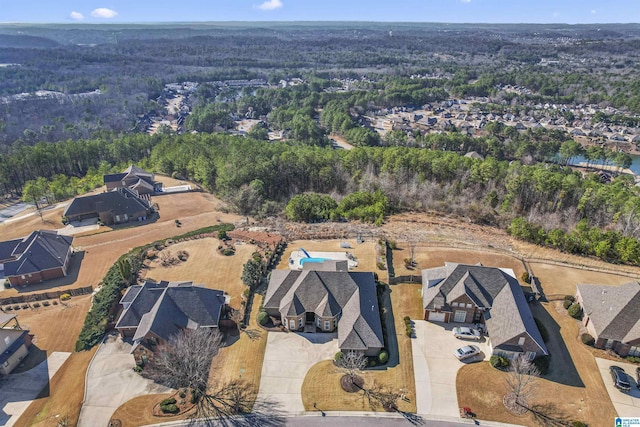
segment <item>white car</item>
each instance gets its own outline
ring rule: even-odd
[[[454,336],[459,339],[465,339],[480,340],[482,337],[481,333],[477,329],[473,329],[468,327],[456,327],[452,329],[452,331]]]
[[[474,345],[468,345],[470,346],[465,346],[457,349],[454,353],[457,359],[462,360],[478,355],[480,352],[480,348]]]

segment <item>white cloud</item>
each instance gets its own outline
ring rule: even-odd
[[[74,20],[82,20],[84,19],[84,15],[81,13],[76,11],[72,11],[70,14],[70,18]]]
[[[114,10],[106,8],[96,8],[98,9],[94,9],[91,13],[91,16],[97,18],[103,18],[108,19],[113,18],[119,14]]]
[[[283,4],[281,0],[267,0],[258,6],[259,9],[264,10],[274,10],[283,7]]]
[[[597,14],[597,10],[593,9],[592,11],[591,9],[591,14]]]

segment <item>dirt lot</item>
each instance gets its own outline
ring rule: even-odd
[[[374,383],[390,386],[394,391],[404,390],[408,401],[399,400],[399,410],[410,412],[416,412],[415,395],[415,380],[413,372],[413,365],[411,341],[405,334],[404,316],[422,318],[422,311],[419,285],[404,284],[391,286],[391,296],[396,335],[398,343],[399,359],[398,365],[384,370],[367,370],[361,375],[365,381],[365,387],[370,386]],[[367,411],[372,410],[362,393],[348,393],[343,391],[340,385],[340,379],[343,374],[334,366],[332,361],[322,361],[311,368],[304,380],[302,388],[302,396],[305,410],[314,411],[314,401],[319,409],[329,411]]]
[[[242,265],[250,258],[252,253],[256,250],[256,246],[248,244],[236,245],[236,253],[232,256],[225,256],[218,253],[217,248],[220,243],[218,239],[212,238],[206,238],[173,244],[158,254],[158,258],[147,263],[149,267],[145,274],[147,279],[174,281],[188,280],[198,284],[203,284],[209,288],[223,290],[231,296],[231,305],[236,308],[240,308],[241,295],[245,288],[241,280]],[[174,266],[165,267],[161,265],[160,257],[169,250],[174,256],[181,250],[186,251],[189,255],[187,261]]]
[[[298,250],[302,247],[307,251],[332,252],[349,252],[355,255],[358,260],[358,267],[353,271],[368,271],[377,272],[382,275],[384,273],[376,268],[376,262],[375,241],[371,240],[358,244],[355,239],[346,240],[327,240],[323,241],[311,240],[301,240],[290,242],[281,258],[278,269],[288,269],[288,259],[293,251]],[[349,249],[341,248],[340,242],[348,242],[352,246]]]

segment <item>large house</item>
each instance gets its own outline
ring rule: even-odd
[[[107,225],[124,223],[135,220],[140,221],[145,220],[153,211],[150,200],[140,197],[136,190],[125,188],[116,188],[114,190],[94,195],[81,197],[77,197],[68,205],[63,214],[68,222],[72,222],[95,218],[99,219],[103,224]]]
[[[27,238],[0,242],[0,270],[12,286],[25,285],[37,283],[66,276],[72,253],[72,246],[73,237],[59,235],[54,231],[39,230],[32,232]]]
[[[14,314],[0,313],[0,375],[9,375],[28,354],[28,349],[31,344],[31,336],[28,330],[22,330]]]
[[[132,350],[136,359],[140,363],[145,363],[156,345],[166,343],[170,337],[181,330],[203,328],[217,329],[221,318],[226,312],[227,301],[223,291],[204,288],[204,285],[195,285],[191,282],[158,282],[147,281],[142,285],[130,286],[120,301],[124,308],[115,326],[123,338],[131,338],[134,344]]]
[[[488,342],[492,353],[511,359],[523,354],[531,359],[548,353],[522,290],[512,270],[454,263],[447,263],[442,267],[422,270],[423,289],[424,319],[438,322],[485,323],[489,335]]]
[[[378,305],[374,275],[370,272],[348,272],[347,262],[328,261],[324,263],[305,263],[302,271],[280,270],[272,271],[263,306],[269,316],[280,319],[285,327],[291,331],[319,332],[333,332],[337,330],[339,348],[343,351],[355,351],[363,353],[367,356],[376,356],[384,346],[381,321]]]
[[[640,357],[640,283],[634,281],[618,286],[610,286],[586,284],[577,284],[576,302],[580,304],[583,310],[583,323],[589,333],[595,340],[594,346],[603,349],[612,349],[622,356],[633,356]]]
[[[154,194],[162,191],[162,183],[156,182],[154,174],[146,171],[136,166],[132,165],[121,173],[104,175],[103,179],[106,186],[107,191],[111,191],[118,188],[124,188],[133,189],[141,195]]]

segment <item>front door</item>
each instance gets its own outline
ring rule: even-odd
[[[462,310],[456,310],[455,313],[454,318],[454,322],[465,322],[466,318],[466,311]]]

